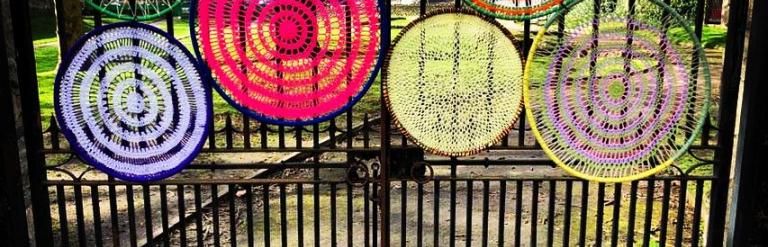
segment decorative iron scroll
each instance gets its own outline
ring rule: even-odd
[[[551,14],[559,10],[568,3],[574,0],[489,0],[464,0],[468,5],[483,14],[502,19],[517,20],[529,20]]]
[[[227,101],[249,116],[268,123],[290,125],[301,125],[315,123],[330,119],[345,111],[361,98],[370,86],[379,67],[380,23],[376,0],[214,0],[198,0],[193,3],[191,17],[193,44],[198,55],[209,67],[216,82],[216,88]]]
[[[143,21],[156,19],[164,16],[180,5],[184,1],[180,0],[134,0],[137,2],[132,6],[129,0],[84,0],[85,3],[92,8],[108,16],[124,20],[130,20]]]
[[[204,143],[212,113],[210,98],[210,90],[201,78],[198,65],[191,53],[179,42],[157,28],[143,24],[131,22],[114,24],[97,28],[83,37],[73,46],[60,66],[55,83],[55,109],[60,127],[71,147],[84,161],[109,174],[124,180],[143,181],[162,179],[178,172],[196,156]]]
[[[663,3],[652,0],[653,6],[661,11],[651,11],[620,4],[609,12],[604,8],[594,8],[589,0],[579,5],[570,5],[560,15],[552,17],[540,31],[533,44],[526,68],[525,89],[525,100],[527,115],[536,138],[548,155],[559,165],[571,174],[586,179],[607,182],[618,182],[639,179],[662,171],[687,150],[696,138],[706,120],[710,101],[710,75],[706,59],[697,38],[680,15]],[[681,34],[690,42],[674,43],[671,38],[672,33]],[[563,19],[567,28],[559,35],[555,30]],[[661,19],[646,13],[664,13]]]
[[[385,101],[398,129],[414,142],[431,153],[452,156],[464,156],[479,152],[499,141],[511,128],[520,114],[522,93],[522,61],[510,32],[493,19],[478,15],[468,10],[445,9],[433,12],[414,21],[404,28],[395,40],[384,63],[382,78]]]

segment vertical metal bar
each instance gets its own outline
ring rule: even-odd
[[[738,100],[742,69],[742,57],[745,46],[745,30],[747,29],[748,1],[731,1],[729,5],[729,11],[728,30],[725,45],[724,60],[720,88],[720,100],[717,141],[718,146],[713,157],[715,161],[714,172],[716,179],[712,181],[710,199],[711,204],[708,219],[709,224],[706,243],[710,246],[718,246],[723,244],[726,214],[728,205],[729,181],[731,168],[731,159],[733,155],[734,137]]]
[[[472,237],[472,215],[473,207],[472,209],[473,203],[473,180],[467,180],[466,189],[467,196],[466,197],[467,202],[466,203],[466,222],[465,226],[466,228],[465,239],[465,243],[467,247],[471,247]]]
[[[296,148],[302,148],[303,146],[303,126],[296,126],[295,128],[294,126],[295,136]]]
[[[625,241],[628,247],[631,247],[634,243],[634,233],[636,221],[636,207],[637,201],[638,181],[632,181],[630,188],[630,196],[628,221],[627,234]]]
[[[150,192],[149,186],[147,184],[143,184],[142,187],[143,208],[144,212],[145,232],[145,239],[147,239],[147,244],[152,244],[153,234],[153,225],[152,218],[153,220]]]
[[[520,246],[521,244],[522,212],[523,184],[523,180],[517,180],[516,186],[515,203],[516,201],[515,212],[515,227],[514,231],[515,239],[514,246]]]
[[[286,184],[279,184],[280,210],[280,215],[281,237],[281,242],[283,247],[288,247],[288,227],[286,197]]]
[[[645,213],[643,237],[643,246],[645,247],[650,246],[650,237],[653,233],[651,231],[652,226],[653,206],[654,198],[655,180],[651,179],[647,180],[646,203],[645,207],[646,209]]]
[[[573,181],[569,180],[566,182],[565,193],[565,197],[563,227],[563,246],[565,247],[570,246],[571,220],[572,203],[573,191]]]
[[[160,185],[159,190],[160,188],[160,195],[161,217],[161,225],[163,230],[162,234],[164,235],[163,239],[163,243],[166,247],[170,245],[170,234],[168,218],[168,212],[167,189],[167,185]],[[179,214],[180,219],[182,219],[183,215]]]
[[[187,246],[186,225],[186,221],[181,219],[186,216],[186,207],[185,202],[186,204],[185,198],[184,185],[177,185],[177,203],[179,215],[179,225],[180,223],[179,232],[179,238],[181,246]]]
[[[369,247],[371,239],[370,238],[370,210],[370,191],[369,193],[370,187],[370,183],[366,182],[363,186],[363,206],[364,208],[363,212],[364,216],[363,217],[364,225],[363,230],[364,228],[364,246]]]
[[[355,134],[353,132],[353,111],[350,107],[346,114],[346,147],[348,148],[352,148],[353,146],[353,142]],[[350,97],[349,101],[351,102],[352,98]],[[352,36],[348,36],[349,39]]]
[[[304,243],[304,220],[303,216],[304,212],[303,203],[304,203],[303,194],[303,184],[300,183],[296,184],[297,209],[296,207],[297,213],[297,242],[298,242],[297,246],[303,247]]]
[[[402,179],[401,184],[401,191],[400,196],[401,194],[400,202],[401,206],[400,235],[400,242],[401,246],[406,246],[407,216],[407,181]]]
[[[40,115],[40,107],[35,58],[34,53],[29,5],[27,1],[5,1],[9,4],[3,8],[8,8],[10,16],[3,19],[10,22],[11,30],[4,30],[13,32],[12,42],[15,46],[15,53],[4,54],[10,56],[15,56],[16,86],[19,93],[18,97],[21,101],[21,116],[24,135],[24,140],[29,188],[36,245],[53,244],[53,234],[51,218],[49,192],[45,182],[47,180],[45,158],[42,152],[44,148]],[[22,229],[23,225],[17,228]]]
[[[259,127],[260,139],[260,144],[262,149],[264,149],[268,148],[268,124],[261,122],[260,123]]]
[[[60,131],[56,121],[55,116],[51,115],[49,119],[49,123],[51,146],[53,150],[60,150],[60,138],[59,140]]]
[[[203,231],[202,233],[203,226],[202,221],[203,213],[201,193],[201,185],[197,184],[193,186],[194,190],[194,195],[195,211],[197,215],[196,219],[196,234],[197,246],[199,247],[203,246]]]
[[[614,247],[618,245],[619,229],[619,223],[621,219],[620,213],[622,196],[622,184],[616,182],[614,185],[613,206],[612,204],[613,209],[613,213],[611,237],[611,246]]]
[[[113,246],[119,246],[122,242],[121,243],[120,232],[119,215],[117,211],[117,202],[116,187],[113,183],[108,186],[108,193],[110,210],[110,214],[112,242]],[[107,181],[114,181],[113,177],[109,176]]]
[[[537,246],[537,237],[538,229],[537,231],[538,219],[538,206],[539,188],[540,182],[536,180],[532,180],[531,209],[530,232],[530,246]]]
[[[439,224],[440,220],[440,180],[433,180],[433,191],[434,189],[433,196],[434,196],[433,203],[433,246],[439,246],[440,240],[439,234],[440,230]]]
[[[390,207],[390,203],[389,198],[390,194],[389,173],[390,151],[390,125],[391,121],[389,113],[385,107],[381,107],[380,118],[381,126],[380,136],[381,134],[380,142],[380,166],[381,172],[380,176],[381,192],[379,200],[381,206],[381,247],[390,247]],[[384,51],[388,50],[391,42],[391,1],[385,0],[377,0],[380,7],[381,19],[381,50]],[[380,105],[385,106],[385,99],[380,95]],[[383,86],[380,93],[383,95]]]
[[[56,185],[57,200],[59,217],[59,228],[62,246],[69,246],[70,241],[69,240],[69,234],[67,213],[66,206],[66,200],[65,193],[63,185]]]
[[[278,147],[279,149],[283,149],[286,147],[285,144],[285,126],[283,125],[279,125],[278,128]]]
[[[130,239],[130,245],[133,247],[137,246],[137,237],[135,219],[135,212],[134,193],[132,185],[126,185],[126,193],[128,212],[129,235]]]
[[[422,247],[423,245],[423,195],[424,197],[423,184],[418,182],[417,187],[417,212],[416,210],[417,216],[417,229],[416,233],[417,241],[416,243],[417,247]]]
[[[314,225],[313,229],[314,237],[314,246],[319,247],[321,242],[320,233],[320,223],[321,219],[320,214],[320,184],[316,182],[313,186],[313,216],[314,222],[313,220]],[[313,170],[314,180],[319,180],[319,168],[314,168]],[[314,156],[314,160],[317,165],[318,162],[318,156]],[[313,130],[317,132],[317,127]]]
[[[246,149],[250,149],[251,147],[251,123],[250,118],[244,115],[241,115],[243,123],[243,134],[244,148]]]
[[[688,181],[685,177],[681,178],[678,197],[678,201],[677,220],[675,234],[675,246],[678,247],[682,246],[684,241],[685,241],[683,237],[684,231],[684,226],[687,225],[685,220],[687,196],[687,187]]]
[[[598,183],[598,188],[597,209],[596,216],[595,241],[595,246],[601,246],[603,238],[603,222],[604,216],[605,194],[605,183]]]
[[[369,148],[370,146],[370,130],[369,117],[368,113],[366,113],[364,114],[362,130],[363,138],[363,147],[365,148]]]
[[[337,224],[336,226],[337,218],[337,207],[336,202],[337,190],[336,183],[331,183],[330,186],[330,222],[331,222],[330,226],[331,230],[330,234],[331,240],[331,245],[333,246],[337,246]]]
[[[75,205],[76,211],[77,235],[78,233],[78,244],[83,247],[86,246],[87,242],[85,231],[84,212],[83,204],[82,189],[81,185],[75,185],[74,188]]]
[[[483,247],[487,247],[488,245],[488,227],[489,221],[488,223],[489,211],[489,181],[484,179],[483,184],[483,188],[482,223],[482,245]]]
[[[379,183],[375,182],[372,185],[372,195],[371,197],[374,202],[372,205],[372,232],[371,230],[372,238],[372,247],[377,247],[379,244],[379,239],[378,235],[379,229],[379,207],[381,200],[379,193]],[[377,173],[373,175],[378,175]]]
[[[228,184],[228,192],[229,196],[228,201],[229,217],[230,245],[234,247],[237,246],[238,241],[237,240],[237,212],[235,203],[237,199],[236,197],[237,191],[237,187],[233,184]]]
[[[455,179],[457,174],[456,167],[457,160],[455,157],[451,157],[451,172],[450,193],[450,214],[449,247],[455,247],[456,235],[456,193],[457,188]]]
[[[211,184],[211,202],[212,210],[211,214],[212,214],[213,236],[214,246],[220,246],[220,230],[219,211],[218,188],[218,184]]]
[[[99,189],[97,185],[93,185],[89,188],[91,188],[91,200],[93,216],[94,237],[96,246],[103,246],[102,226],[101,217],[100,205],[99,194]]]
[[[581,182],[581,200],[580,204],[581,204],[579,233],[578,246],[585,246],[586,242],[587,222],[587,210],[589,206],[588,202],[589,194],[589,182],[585,180]]]
[[[245,193],[246,215],[246,220],[247,246],[252,247],[255,245],[254,235],[253,228],[254,228],[253,221],[253,188],[251,184],[247,184],[243,187],[246,191]]]
[[[347,232],[347,244],[349,247],[353,247],[353,235],[354,231],[353,226],[353,213],[354,209],[353,202],[353,187],[347,183],[346,189],[347,209],[346,221],[347,225],[346,234]],[[351,130],[352,124],[351,126],[351,122],[348,126],[349,130]],[[352,135],[349,132],[348,135]]]
[[[263,213],[264,214],[263,225],[263,232],[264,246],[271,246],[270,235],[271,237],[270,230],[271,225],[270,222],[270,190],[269,185],[263,185],[262,190]]]
[[[666,246],[668,222],[669,210],[669,204],[671,185],[671,180],[664,180],[663,183],[662,207],[661,212],[660,223],[659,242],[659,246]]]
[[[335,118],[331,118],[329,122],[328,121],[329,125],[327,129],[329,135],[329,139],[328,143],[331,149],[332,148],[336,148],[337,139],[336,138],[336,132],[337,128],[335,120]]]
[[[500,180],[499,197],[499,211],[498,220],[499,218],[498,227],[498,238],[497,242],[500,247],[504,246],[504,238],[505,220],[506,212],[505,214],[506,206],[506,195],[507,191],[506,184],[506,180]]]
[[[704,181],[700,180],[696,180],[695,194],[694,205],[694,212],[692,221],[692,225],[691,246],[699,246],[700,230],[701,215],[702,207],[703,191]]]
[[[555,180],[549,180],[549,192],[548,205],[547,228],[547,246],[553,246],[554,242],[554,231],[555,215],[556,193],[556,185],[557,185]]]
[[[225,116],[225,145],[227,149],[232,149],[234,145],[233,144],[234,140],[233,139],[234,132],[234,128],[231,117],[231,113],[227,112]]]

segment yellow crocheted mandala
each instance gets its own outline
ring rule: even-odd
[[[433,12],[410,23],[396,38],[385,61],[382,77],[385,100],[397,127],[412,141],[431,153],[450,156],[466,156],[480,151],[499,141],[511,128],[520,114],[522,95],[522,61],[511,34],[497,22],[469,11],[447,9]]]

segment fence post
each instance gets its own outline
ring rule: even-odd
[[[49,201],[47,189],[43,181],[46,180],[44,159],[40,110],[33,44],[31,33],[28,1],[6,0],[0,0],[0,20],[3,24],[6,55],[1,57],[8,60],[8,78],[0,78],[8,83],[12,91],[11,100],[17,104],[16,120],[20,115],[22,124],[19,129],[23,130],[24,145],[18,147],[25,156],[21,156],[20,169],[22,182],[28,184],[30,193],[24,196],[29,199],[24,202],[31,204],[31,211],[26,209],[26,213],[31,213],[34,224],[34,244],[40,246],[53,246]]]
[[[749,31],[749,39],[747,47],[746,64],[740,123],[739,143],[734,172],[734,186],[731,206],[729,228],[727,239],[727,246],[756,246],[768,244],[768,238],[764,237],[765,226],[768,221],[760,217],[754,217],[766,212],[765,206],[768,201],[765,197],[768,193],[765,189],[768,185],[765,181],[764,176],[768,170],[763,164],[767,156],[768,146],[768,116],[768,110],[762,106],[768,103],[768,87],[764,80],[768,74],[765,69],[768,64],[768,48],[760,44],[768,41],[768,4],[758,4],[759,0],[753,2],[751,13],[751,27]]]
[[[748,0],[732,0],[729,7],[731,14],[728,21],[728,28],[720,90],[721,96],[721,103],[719,111],[718,136],[718,147],[714,157],[715,161],[714,174],[717,178],[713,181],[710,199],[711,204],[706,242],[706,246],[723,246],[725,222],[728,200],[730,174],[734,143],[734,137],[739,86],[741,81],[742,59],[744,44]]]
[[[381,191],[379,195],[379,202],[381,213],[381,238],[380,247],[390,247],[390,177],[389,165],[390,157],[390,133],[391,129],[390,122],[390,117],[384,97],[383,87],[381,87],[380,106],[381,104],[381,116],[380,121],[381,129],[380,133],[381,137],[380,158],[380,176],[379,181],[381,184]],[[386,52],[389,48],[391,40],[391,0],[378,0],[381,16],[381,52]],[[384,56],[384,53],[379,56]]]
[[[20,106],[14,103],[13,98],[18,96],[18,91],[14,90],[16,85],[11,84],[11,71],[9,70],[8,49],[13,50],[13,46],[7,46],[7,39],[13,37],[11,30],[6,30],[5,26],[9,24],[7,18],[1,18],[0,24],[0,43],[4,47],[0,49],[0,93],[0,129],[5,130],[0,133],[0,164],[4,164],[0,169],[0,238],[6,240],[6,244],[13,246],[28,246],[29,242],[25,203],[19,145],[21,140],[18,134],[21,130],[20,119],[17,114]],[[6,8],[5,2],[0,2],[0,9]],[[5,13],[0,16],[5,17]]]

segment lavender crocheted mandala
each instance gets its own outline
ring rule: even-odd
[[[109,174],[121,179],[135,181],[144,181],[161,179],[175,174],[194,158],[202,146],[211,114],[210,91],[201,78],[197,64],[192,55],[176,40],[154,27],[133,22],[115,24],[98,28],[84,36],[71,49],[61,65],[55,83],[55,108],[58,122],[71,147],[84,161]]]
[[[663,3],[651,0],[655,7],[670,14],[660,18],[645,14],[650,12],[619,4],[612,12],[598,13],[602,8],[592,8],[590,1],[560,15],[565,15],[565,33],[557,35],[559,16],[554,16],[541,30],[534,43],[526,70],[525,99],[527,114],[538,141],[555,162],[572,174],[586,179],[613,182],[637,179],[660,172],[686,151],[700,131],[707,115],[710,97],[710,77],[707,63],[696,37],[681,17]],[[672,32],[684,34],[690,42],[675,43],[669,38]]]

